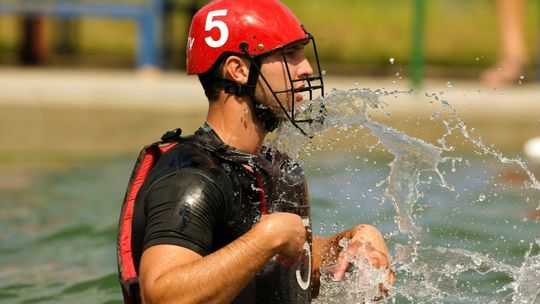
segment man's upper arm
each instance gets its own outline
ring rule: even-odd
[[[202,256],[192,250],[176,245],[157,245],[151,247],[144,251],[141,260],[139,271],[141,283],[142,286],[148,286],[159,279],[159,277],[173,269],[183,265],[189,264],[202,258]]]
[[[182,169],[157,181],[150,187],[146,197],[146,223],[144,235],[143,251],[157,245],[173,245],[183,247],[202,256],[209,254],[212,250],[214,230],[223,222],[226,212],[225,207],[227,198],[223,196],[223,178],[202,170],[190,169]]]

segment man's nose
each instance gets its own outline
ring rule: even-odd
[[[313,75],[313,70],[307,58],[305,56],[302,61],[300,63],[297,71],[299,79],[300,78],[305,78],[309,77]]]

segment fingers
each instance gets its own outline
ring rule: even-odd
[[[300,256],[304,250],[303,246],[306,239],[307,233],[302,221],[301,217],[295,214],[282,212],[284,213],[274,213],[262,216],[260,221],[257,226],[261,227],[264,235],[268,236],[272,245],[271,247],[276,249],[276,253],[283,255],[296,261]]]
[[[333,275],[334,280],[343,280],[345,276],[345,274],[349,266],[349,261],[343,251],[339,256],[337,260],[337,269]]]
[[[395,280],[395,275],[393,270],[389,269],[388,278],[389,283],[392,285],[394,284]]]
[[[364,244],[366,245],[358,244],[359,248],[357,253],[367,259],[372,266],[379,269],[384,268],[387,270],[388,276],[388,283],[393,286],[395,279],[394,273],[391,269],[391,262],[389,256],[384,252],[375,248],[370,243]],[[381,291],[387,292],[389,290],[381,283]]]
[[[281,264],[286,268],[291,268],[296,262],[296,260],[280,254],[279,254],[277,255],[276,256],[276,261]]]
[[[369,261],[372,266],[376,268],[388,268],[390,265],[390,261],[389,257],[385,252],[378,249],[372,246],[371,242],[364,242],[354,241],[349,244],[347,248],[347,252],[351,257],[356,258],[360,256],[364,258]]]
[[[390,288],[395,282],[395,276],[391,268],[391,256],[383,236],[374,226],[368,225],[359,225],[349,229],[350,232],[342,234],[345,239],[349,241],[346,246],[342,246],[341,241],[336,243],[336,250],[340,247],[344,247],[336,259],[336,269],[333,275],[333,280],[346,280],[348,269],[352,266],[357,266],[359,269],[353,269],[353,278],[365,278],[366,282],[375,282],[370,280],[376,279],[374,286],[369,283],[369,288],[373,288],[380,291],[380,296],[372,299],[376,301],[384,299]],[[372,272],[369,266],[370,264],[373,269],[380,269]]]
[[[389,251],[383,236],[377,228],[371,225],[365,224],[354,227],[354,234],[353,234],[348,248],[353,252],[361,255],[367,259],[375,268],[389,268],[391,264],[391,260]]]

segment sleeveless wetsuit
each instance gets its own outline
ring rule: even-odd
[[[209,255],[230,243],[251,229],[264,212],[292,212],[301,216],[308,232],[308,236],[303,256],[297,264],[290,268],[285,267],[274,258],[263,268],[232,303],[311,303],[311,232],[305,178],[301,167],[276,150],[265,149],[261,155],[252,155],[239,151],[224,144],[209,126],[205,125],[192,136],[182,139],[179,144],[163,155],[147,177],[136,197],[132,226],[133,232],[132,240],[133,256],[136,269],[138,269],[142,252],[153,245],[164,244],[178,245],[194,251],[203,256]],[[255,172],[248,171],[243,165],[249,165]]]

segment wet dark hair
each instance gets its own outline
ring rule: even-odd
[[[222,77],[222,73],[221,73],[226,57],[220,57],[209,70],[203,73],[198,75],[201,84],[204,90],[206,96],[210,102],[216,101],[219,96],[219,93],[223,88],[220,81],[215,81]]]
[[[233,56],[237,56],[241,58],[245,58],[245,55],[231,52],[225,52],[219,56],[215,63],[213,64],[209,70],[203,73],[198,75],[201,84],[204,90],[206,96],[210,102],[216,101],[218,99],[220,91],[224,89],[226,83],[222,80],[224,76],[222,72],[224,64],[228,57]]]

